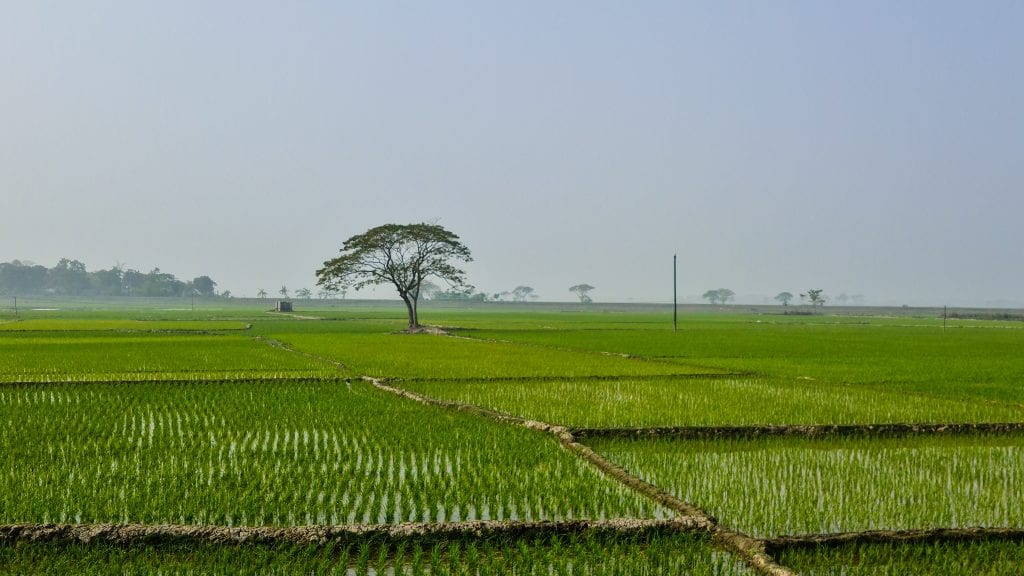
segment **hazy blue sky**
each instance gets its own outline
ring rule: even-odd
[[[120,263],[146,272],[156,266],[186,279],[206,273],[237,295],[314,285],[314,272],[349,236],[386,222],[436,221],[461,236],[474,253],[469,280],[487,293],[532,285],[545,300],[571,299],[570,284],[593,283],[595,301],[670,301],[672,253],[680,255],[680,293],[693,299],[709,288],[728,287],[752,303],[784,290],[863,294],[871,304],[1024,304],[1024,3],[991,1],[553,2],[231,2],[95,1],[83,2],[5,2],[0,19],[0,261],[25,258],[51,267],[60,257],[77,258],[94,270]]]

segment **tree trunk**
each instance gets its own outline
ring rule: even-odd
[[[417,302],[406,293],[399,293],[406,306],[408,315],[409,323],[408,329],[413,330],[419,328],[417,306]]]

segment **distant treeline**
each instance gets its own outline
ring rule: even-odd
[[[1014,321],[1024,321],[1024,314],[1009,312],[979,312],[975,311],[969,312],[955,312],[949,312],[947,317],[953,319],[991,320]]]
[[[158,267],[147,273],[116,266],[107,270],[87,271],[85,265],[77,260],[62,259],[52,268],[16,260],[0,264],[0,294],[16,296],[47,295],[78,296],[124,296],[177,297],[193,295],[216,296],[216,283],[208,276],[200,276],[190,281],[179,280],[172,274],[161,272]]]

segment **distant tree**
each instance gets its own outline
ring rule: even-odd
[[[123,292],[123,271],[119,266],[115,266],[108,270],[101,270],[90,273],[89,276],[92,290],[95,294],[103,296],[120,296]]]
[[[585,284],[578,284],[570,287],[568,291],[575,293],[580,300],[581,303],[591,303],[592,299],[588,294],[589,291],[596,289],[593,285]]]
[[[197,295],[206,296],[212,296],[215,294],[215,290],[217,283],[213,281],[210,277],[205,275],[193,279],[191,283],[192,287],[196,291]]]
[[[46,288],[48,268],[25,261],[14,260],[10,262],[0,263],[0,293],[12,295],[34,294],[43,292]]]
[[[302,299],[309,299],[312,294],[311,290],[307,288],[302,288],[296,291],[296,297]]]
[[[846,293],[842,293],[836,298],[836,302],[841,306],[846,304],[850,299],[849,295],[846,294]]]
[[[287,299],[289,294],[288,288],[284,285],[283,284],[281,288],[278,292],[278,294],[282,296],[282,298],[283,298]]]
[[[232,292],[229,290],[225,290],[220,293],[221,298],[222,297],[228,299],[232,298]]]
[[[860,306],[864,305],[865,297],[861,294],[856,294],[850,297],[854,306]]]
[[[259,298],[264,299],[266,298],[268,294],[267,291],[262,288],[258,290],[257,295]]]
[[[826,300],[823,294],[823,289],[812,289],[807,291],[806,297],[812,306],[823,306]]]
[[[784,306],[788,306],[789,302],[794,298],[794,294],[784,291],[776,295],[774,299],[779,302]]]
[[[423,281],[436,277],[453,288],[465,286],[465,272],[452,265],[451,261],[472,261],[470,251],[456,235],[439,225],[422,223],[408,225],[386,224],[350,238],[343,243],[340,256],[324,262],[324,267],[317,271],[318,285],[343,289],[351,287],[357,290],[370,285],[392,284],[407,307],[409,330],[419,329],[418,304]]]
[[[317,294],[320,299],[332,299],[338,296],[339,290],[325,287],[319,290]]]
[[[157,267],[145,275],[134,271],[126,271],[122,281],[132,284],[130,295],[154,297],[186,296],[191,288],[187,284],[179,280],[172,274],[163,272]]]
[[[49,270],[48,279],[48,285],[55,293],[65,295],[80,295],[87,292],[90,286],[89,276],[83,262],[62,258],[55,267]]]
[[[475,287],[470,286],[460,289],[450,289],[446,291],[439,291],[434,294],[432,299],[440,301],[468,301],[483,302],[487,300],[486,293],[475,293]]]
[[[735,294],[732,290],[725,288],[721,288],[707,291],[702,295],[702,298],[707,299],[712,304],[725,304],[731,300],[732,300]]]
[[[511,291],[513,301],[522,302],[535,297],[533,288],[528,286],[518,286]]]
[[[440,293],[444,292],[444,289],[436,284],[428,280],[424,280],[421,284],[420,291],[420,296],[429,299],[434,299]]]

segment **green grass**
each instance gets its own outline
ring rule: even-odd
[[[645,536],[586,535],[537,540],[502,537],[483,540],[472,539],[454,540],[434,544],[402,541],[390,544],[342,545],[194,545],[175,544],[123,547],[106,544],[77,544],[65,545],[38,543],[0,544],[0,572],[25,575],[67,573],[94,575],[150,574],[294,574],[381,575],[401,566],[395,573],[411,575],[490,575],[521,574],[648,575],[673,574],[700,576],[742,576],[753,574],[731,557],[713,550],[704,538],[686,534]]]
[[[131,332],[186,332],[235,331],[247,329],[248,323],[227,321],[151,320],[103,319],[32,319],[23,321],[0,323],[0,331],[108,331]]]
[[[559,348],[622,353],[735,372],[751,372],[761,376],[791,380],[806,379],[836,383],[848,383],[956,399],[971,398],[1024,405],[1024,388],[1019,386],[1019,377],[1024,371],[1024,330],[1016,323],[982,323],[962,320],[963,325],[945,330],[933,322],[917,325],[895,324],[889,319],[863,319],[858,324],[806,322],[757,322],[737,316],[698,322],[675,334],[668,330],[618,329],[475,330],[459,332],[468,336]]]
[[[657,375],[717,373],[716,370],[676,363],[658,362],[585,352],[570,351],[497,342],[484,342],[428,334],[376,333],[354,333],[338,331],[316,333],[275,333],[270,336],[300,350],[342,362],[352,372],[377,377],[415,379],[467,379],[523,377],[560,377],[569,378],[617,375]],[[310,322],[309,329],[322,330],[326,322]]]
[[[791,424],[939,423],[954,422],[1014,422],[1024,420],[1024,407],[903,394],[868,388],[798,380],[709,378],[660,378],[638,379],[626,377],[614,380],[590,380],[567,378],[536,380],[470,381],[418,381],[401,383],[402,387],[431,397],[474,404],[527,418],[574,427],[635,427]]]
[[[237,382],[37,385],[0,388],[0,523],[34,522],[215,524],[220,525],[289,525],[422,522],[473,520],[546,520],[624,517],[667,517],[671,513],[598,473],[548,435],[418,404],[373,389],[362,382],[325,381],[295,382]]]
[[[942,437],[806,440],[783,438],[748,440],[642,440],[594,439],[590,443],[595,449],[637,475],[706,510],[725,524],[758,537],[802,533],[829,533],[881,529],[906,529],[977,526],[1024,527],[1024,438],[1017,436],[981,436],[964,438]]]
[[[914,576],[924,574],[940,574],[946,576],[1018,576],[1024,572],[1024,543],[1011,541],[996,541],[916,543],[911,544],[881,543],[854,544],[820,549],[792,549],[783,551],[778,557],[782,563],[808,576],[872,576],[881,574]]]

